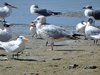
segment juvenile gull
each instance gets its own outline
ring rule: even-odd
[[[34,5],[34,4],[30,6],[30,13],[34,15],[35,14],[46,16],[59,15],[63,14],[60,12],[56,12],[49,10],[45,9],[41,9],[37,6],[39,5]]]
[[[22,52],[25,48],[25,45],[24,40],[27,41],[29,41],[29,39],[28,39],[23,36],[19,36],[16,40],[14,40],[7,42],[0,42],[0,47],[4,48],[6,52],[11,53],[13,53],[12,57],[13,56],[14,59],[14,53],[17,53],[17,59],[18,57],[18,53]]]
[[[89,5],[82,8],[86,10],[84,10],[84,15],[88,18],[92,18],[92,17],[97,20],[100,20],[100,10],[95,10],[92,8],[93,7]]]
[[[70,39],[74,39],[78,38],[75,36],[79,36],[79,34],[74,34],[73,31],[69,31],[62,27],[50,24],[46,23],[46,18],[43,16],[38,16],[34,21],[36,25],[37,35],[39,35],[46,40],[51,42],[51,50],[53,50],[53,42],[56,40],[61,40],[63,38]]]

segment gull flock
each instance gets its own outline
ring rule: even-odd
[[[67,30],[67,29],[61,26],[56,26],[58,25],[51,24],[46,21],[46,17],[51,16],[60,15],[63,13],[61,12],[57,12],[45,9],[40,9],[38,5],[34,5],[34,4],[30,6],[30,13],[33,15],[37,15],[37,18],[35,20],[34,19],[30,25],[30,30],[29,28],[30,33],[32,36],[33,39],[35,35],[36,39],[38,36],[45,40],[46,42],[46,46],[49,42],[51,46],[51,50],[54,50],[54,42],[63,40],[68,40],[72,39],[76,40],[81,38],[78,36],[85,36],[85,38],[89,39],[93,39],[95,44],[97,44],[97,43],[100,38],[100,29],[95,26],[95,20],[99,20],[100,18],[100,11],[98,10],[94,10],[91,5],[90,7],[89,5],[84,7],[83,6],[84,11],[84,15],[89,19],[87,21],[83,21],[77,24],[76,26],[76,30],[74,31]],[[12,57],[14,58],[14,53],[18,54],[17,55],[17,59],[19,55],[19,53],[21,53],[25,48],[25,41],[29,41],[29,39],[22,35],[18,36],[16,40],[9,40],[11,39],[13,34],[12,33],[10,27],[13,25],[8,23],[7,23],[5,19],[10,16],[12,12],[12,8],[18,8],[6,2],[2,5],[4,5],[4,7],[0,7],[0,18],[1,22],[0,27],[0,47],[3,48],[6,52],[11,53],[12,53]]]

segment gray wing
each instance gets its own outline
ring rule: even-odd
[[[44,9],[38,9],[40,10],[36,10],[36,14],[37,13],[44,16],[48,16],[52,15],[52,12],[48,10]]]
[[[71,36],[70,32],[65,30],[64,28],[57,26],[52,25],[49,25],[45,26],[42,30],[44,34],[45,32],[45,35],[52,38],[57,39],[64,37],[70,37]]]

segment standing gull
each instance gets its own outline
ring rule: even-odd
[[[81,22],[76,25],[76,31],[80,33],[85,34],[85,32],[86,22],[84,21]]]
[[[36,26],[34,22],[33,21],[30,25],[30,34],[32,35],[32,39],[35,35],[37,38],[36,27]]]
[[[8,41],[12,38],[12,34],[11,29],[12,24],[7,23],[5,24],[4,24],[2,29],[0,29],[0,41],[4,42]]]
[[[39,5],[34,5],[34,4],[30,6],[30,13],[34,15],[35,14],[46,16],[59,15],[63,14],[60,12],[56,12],[49,10],[45,9],[41,9],[37,6]]]
[[[24,40],[27,41],[29,41],[29,39],[28,39],[23,36],[19,36],[16,40],[14,40],[7,42],[0,42],[0,47],[4,48],[6,52],[11,53],[13,53],[13,59],[14,57],[14,53],[17,53],[17,59],[18,57],[18,53],[22,52],[25,48],[25,45]]]
[[[16,8],[16,7],[5,2],[4,4],[5,6],[4,7],[0,7],[0,19],[5,21],[5,18],[9,16],[10,16],[10,15],[12,12],[12,8]]]
[[[76,25],[76,31],[79,32],[79,33],[84,35],[85,37],[85,39],[87,39],[85,35],[85,28],[87,24],[87,22],[83,21],[82,21]],[[94,21],[90,24],[93,26],[95,26],[95,21],[93,20]]]
[[[94,39],[94,43],[98,44],[97,43],[98,39],[100,39],[98,36],[100,36],[100,29],[96,27],[91,25],[93,23],[93,19],[91,18],[90,17],[86,25],[85,29],[85,33],[86,37],[90,39]]]
[[[100,10],[95,10],[92,8],[93,7],[89,5],[82,8],[86,10],[84,10],[84,15],[88,18],[93,18],[97,20],[100,20]]]
[[[74,32],[68,31],[62,27],[50,24],[46,23],[46,18],[43,16],[38,16],[34,21],[36,25],[37,35],[39,35],[47,41],[50,41],[51,43],[51,50],[53,50],[53,42],[56,40],[60,40],[64,38],[69,39],[74,39],[78,38],[75,36],[79,35],[77,34],[72,33]]]

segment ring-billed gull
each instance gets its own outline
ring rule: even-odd
[[[18,57],[18,53],[22,52],[25,48],[25,44],[24,40],[27,41],[29,41],[29,39],[28,39],[23,36],[19,36],[16,40],[14,40],[7,42],[0,42],[0,47],[4,48],[6,52],[11,53],[13,53],[12,57],[13,56],[14,59],[14,53],[17,53],[17,59]]]
[[[36,14],[46,16],[57,15],[61,15],[63,13],[59,12],[55,12],[50,10],[45,9],[41,9],[37,6],[39,5],[34,5],[34,4],[30,6],[30,13],[32,14]]]
[[[46,40],[51,42],[51,48],[53,51],[53,44],[54,40],[58,40],[63,38],[70,39],[76,39],[76,36],[81,36],[78,34],[74,34],[73,31],[69,31],[62,27],[50,24],[46,23],[46,19],[45,16],[38,16],[34,21],[36,25],[37,35],[39,35]]]

